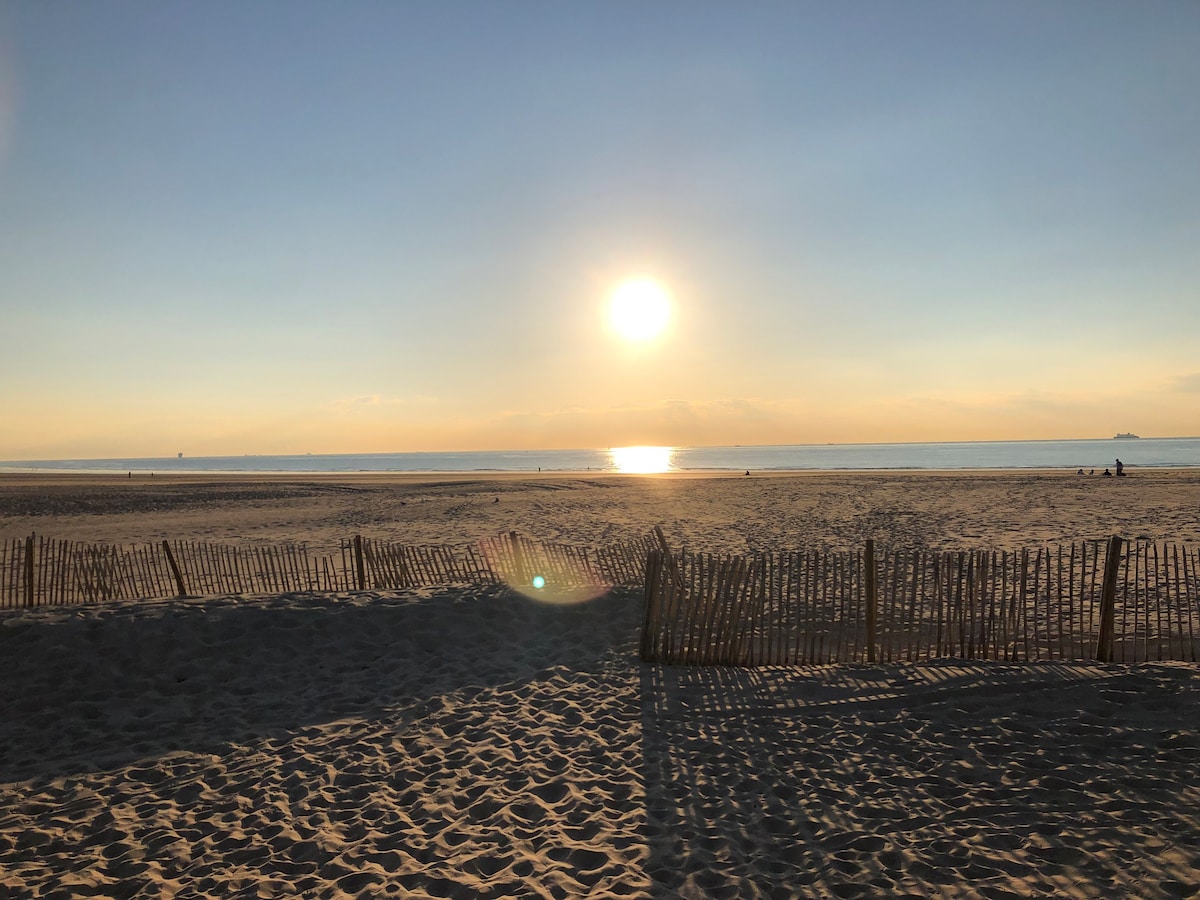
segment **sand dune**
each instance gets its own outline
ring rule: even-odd
[[[6,614],[0,621],[0,650],[7,672],[0,686],[0,896],[397,897],[1186,896],[1200,888],[1200,672],[1189,666],[1102,667],[1083,664],[736,670],[644,667],[633,657],[640,598],[621,592],[575,607],[542,606],[499,588],[402,594],[230,598]]]
[[[203,896],[486,896],[634,894],[644,890],[638,684],[629,659],[637,597],[614,594],[583,607],[547,607],[495,589],[412,596],[242,598],[37,613],[4,619],[0,637],[10,667],[0,692],[3,729],[0,885],[38,897],[65,889],[83,895],[155,896],[161,887]]]

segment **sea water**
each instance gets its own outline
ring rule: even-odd
[[[880,470],[1095,469],[1113,468],[1118,456],[1130,470],[1140,467],[1200,467],[1200,438],[1171,438],[971,442],[692,447],[665,448],[658,456],[665,471]],[[0,472],[51,471],[106,473],[110,472],[205,473],[343,473],[598,472],[621,472],[619,448],[602,449],[274,455],[14,461],[0,462]]]

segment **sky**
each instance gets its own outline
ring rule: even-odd
[[[1192,0],[1069,0],[785,2],[440,2],[196,2],[13,0],[0,11],[0,459],[697,445],[1032,439],[1200,435],[1200,5]],[[606,300],[629,278],[654,279],[671,297],[667,328],[653,340],[629,342],[608,326]]]

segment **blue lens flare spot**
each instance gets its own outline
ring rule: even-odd
[[[536,589],[541,590],[545,585],[545,580],[543,576],[537,575],[532,580],[532,586]]]

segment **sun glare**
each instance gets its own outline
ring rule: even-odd
[[[662,285],[651,279],[637,279],[624,282],[613,291],[609,303],[609,320],[616,333],[630,341],[644,341],[657,336],[663,331],[670,317],[670,300],[667,292]]]
[[[610,452],[613,464],[617,471],[624,474],[652,474],[663,473],[671,470],[674,452],[673,447],[651,446],[635,446],[631,447],[610,448]]]

